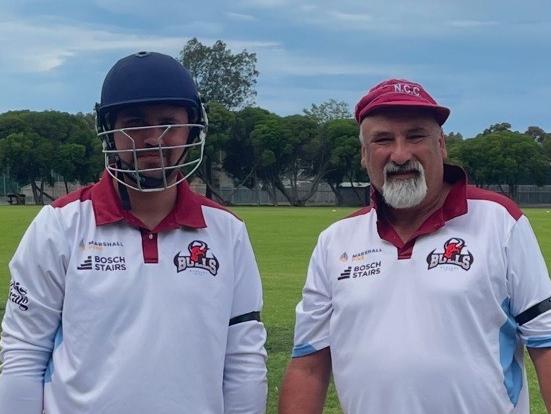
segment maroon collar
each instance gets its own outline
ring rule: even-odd
[[[145,225],[135,216],[129,211],[123,209],[119,196],[115,189],[112,177],[105,171],[98,183],[94,185],[91,191],[91,199],[97,225],[105,225],[121,221],[125,221],[132,226],[145,229]],[[201,200],[191,191],[187,182],[184,181],[177,185],[177,200],[175,205],[171,212],[156,227],[153,232],[165,231],[181,227],[198,228],[205,228],[206,224],[203,216]]]
[[[432,233],[445,225],[445,222],[453,218],[467,213],[468,209],[466,192],[467,186],[467,180],[465,171],[459,166],[444,164],[444,181],[453,185],[442,207],[425,220],[406,243],[402,241],[394,229],[381,212],[380,208],[377,210],[377,206],[381,204],[381,194],[371,186],[371,203],[373,207],[377,212],[377,229],[380,237],[385,240],[391,243],[406,254],[411,249],[416,238],[422,235]]]

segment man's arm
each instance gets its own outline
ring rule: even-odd
[[[551,348],[528,348],[529,354],[534,364],[537,373],[540,390],[543,399],[547,408],[548,413],[551,413]]]
[[[331,361],[330,348],[327,347],[321,350],[303,357],[293,358],[289,364],[282,384],[279,403],[279,414],[318,414],[322,413],[331,373]]]
[[[282,385],[279,403],[279,414],[299,414],[322,413],[332,368],[330,348],[330,331],[329,326],[333,310],[331,282],[327,276],[326,243],[324,233],[322,233],[312,254],[309,265],[302,298],[296,308],[296,320],[294,337],[293,358],[289,364]]]
[[[66,237],[60,229],[59,223],[53,214],[52,208],[48,206],[43,209],[28,228],[10,264],[11,281],[10,290],[2,327],[2,334],[0,340],[0,360],[2,364],[2,372],[0,376],[0,413],[41,414],[43,410],[43,393],[45,372],[54,344],[54,337],[59,327],[64,291],[64,278],[67,253],[65,247]]]
[[[267,387],[266,352],[264,346],[266,339],[266,331],[260,319],[260,311],[262,307],[262,289],[258,269],[252,248],[244,224],[242,226],[234,244],[235,252],[234,264],[235,276],[233,303],[229,323],[223,382],[224,404],[224,414],[260,414],[265,412],[266,408]]]
[[[224,414],[265,414],[267,390],[266,352],[264,346],[266,335],[263,324],[258,321],[247,321],[230,327],[229,331],[225,362],[223,386],[224,390]]]

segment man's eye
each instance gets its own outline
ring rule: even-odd
[[[124,127],[125,128],[129,128],[140,127],[144,126],[144,122],[138,119],[134,119],[136,120],[128,120],[123,123]]]
[[[161,119],[160,122],[161,125],[171,125],[180,124],[184,124],[187,122],[182,122],[184,121],[177,118],[171,117],[169,118]]]

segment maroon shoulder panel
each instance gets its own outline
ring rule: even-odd
[[[193,192],[194,198],[196,198],[196,202],[201,205],[222,210],[232,215],[238,219],[238,220],[243,221],[243,220],[232,211],[219,204],[212,200],[206,197],[199,194]]]
[[[83,201],[91,199],[91,190],[93,185],[86,186],[72,192],[62,197],[56,199],[51,205],[52,207],[56,208],[60,208],[65,206],[70,203],[78,200]]]
[[[352,213],[346,217],[344,218],[349,218],[366,214],[370,212],[372,208],[372,206],[369,206],[362,208]]]
[[[517,221],[523,214],[519,207],[518,207],[514,201],[505,196],[492,191],[483,189],[473,186],[469,185],[467,188],[467,198],[470,199],[481,200],[485,200],[497,203],[501,205],[506,208],[509,214]]]

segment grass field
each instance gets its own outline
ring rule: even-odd
[[[278,390],[283,373],[289,359],[292,345],[295,305],[299,301],[309,257],[314,246],[319,232],[329,224],[347,215],[353,209],[309,208],[260,208],[249,207],[233,209],[247,224],[262,275],[264,292],[264,302],[263,319],[268,330],[269,378],[269,399],[268,414],[277,413]],[[9,285],[7,264],[23,232],[38,211],[36,207],[0,206],[0,317],[3,313]],[[529,218],[535,231],[544,254],[548,268],[551,269],[551,213],[546,213],[546,209],[526,209],[525,212]],[[546,414],[545,408],[540,398],[533,368],[529,362],[529,377],[533,414]],[[331,388],[324,413],[340,413],[333,387]]]

